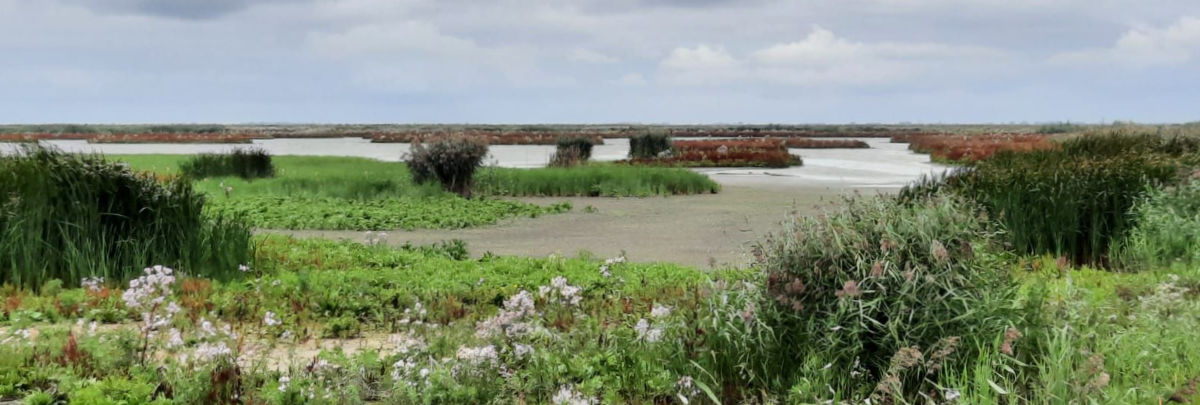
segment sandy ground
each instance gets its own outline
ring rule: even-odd
[[[571,213],[508,220],[495,225],[470,229],[399,231],[391,232],[387,241],[392,244],[427,244],[450,239],[463,239],[474,256],[490,252],[503,255],[542,256],[554,254],[572,256],[586,250],[601,257],[614,257],[625,251],[629,260],[641,262],[665,261],[706,268],[712,266],[741,266],[749,262],[748,247],[769,233],[778,231],[789,215],[805,215],[853,190],[824,187],[779,187],[726,185],[720,194],[642,198],[525,198],[520,200],[542,204],[570,201],[574,208]],[[364,233],[350,231],[289,231],[293,235],[364,240]],[[873,193],[877,190],[867,189],[863,193]]]

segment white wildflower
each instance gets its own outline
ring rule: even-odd
[[[223,342],[217,342],[214,344],[205,342],[198,345],[194,353],[194,358],[198,361],[204,362],[231,355],[233,351]]]
[[[582,394],[575,391],[572,385],[568,384],[560,387],[559,391],[553,396],[551,402],[556,405],[588,405],[596,403],[594,399],[584,397]]]
[[[700,394],[700,390],[695,384],[693,377],[687,375],[683,376],[676,382],[675,386],[678,391],[677,396],[680,400],[680,402],[686,405],[690,403],[690,400]]]
[[[250,267],[244,264],[239,264],[238,269],[239,272],[244,272],[242,273],[248,272],[251,270]]]
[[[289,387],[290,380],[290,376],[281,376],[278,381],[279,385],[278,390],[282,393],[287,391]]]
[[[514,345],[514,355],[519,359],[525,358],[525,357],[534,353],[534,348],[530,345],[518,343]]]
[[[664,306],[656,304],[653,306],[650,316],[656,318],[661,318],[669,316],[671,312],[671,308],[667,306]]]
[[[470,347],[464,346],[459,348],[456,355],[457,358],[466,362],[471,365],[476,367],[486,365],[494,366],[499,365],[498,354],[494,345],[489,345],[480,347]]]
[[[175,328],[171,328],[168,333],[169,339],[168,337],[167,347],[172,349],[184,345],[184,340],[183,342],[182,336],[179,330]]]
[[[663,328],[651,327],[649,321],[643,318],[638,321],[634,327],[634,329],[638,336],[638,339],[651,343],[655,343],[662,339]]]
[[[95,292],[101,290],[102,286],[105,281],[105,277],[86,277],[81,280],[81,285],[90,291]]]
[[[263,323],[267,326],[272,327],[279,325],[283,323],[277,319],[275,313],[271,311],[267,311],[264,317]]]

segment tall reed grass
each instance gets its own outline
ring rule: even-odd
[[[1004,226],[1007,239],[1014,249],[1022,253],[1063,255],[1075,263],[1109,266],[1112,243],[1125,236],[1137,221],[1131,214],[1134,204],[1145,196],[1148,190],[1177,182],[1188,169],[1197,165],[1200,139],[1109,131],[1082,135],[1065,141],[1058,148],[1030,151],[1002,151],[948,177],[922,183],[901,192],[909,197],[944,188],[978,201],[989,214]]]
[[[246,149],[238,148],[227,154],[198,154],[180,165],[180,172],[185,176],[195,179],[228,176],[236,176],[244,179],[267,178],[274,176],[275,170],[271,155],[263,149]]]
[[[1006,254],[998,250],[987,222],[975,215],[972,205],[956,197],[936,196],[917,204],[905,204],[888,197],[849,199],[821,216],[797,218],[754,250],[759,266],[767,272],[765,301],[759,305],[779,344],[762,360],[775,378],[785,382],[792,378],[807,395],[802,399],[816,401],[833,391],[843,398],[871,398],[873,402],[915,397],[925,392],[944,402],[936,382],[946,373],[965,373],[975,360],[993,349],[991,342],[1010,328],[1027,329],[1039,320],[1038,305],[1015,305],[1019,292],[1002,261]]]
[[[649,133],[633,136],[629,140],[630,148],[629,157],[633,159],[647,159],[660,157],[661,154],[670,150],[672,146],[671,137],[665,134]]]
[[[189,181],[178,179],[162,184],[150,176],[136,174],[123,165],[107,162],[99,156],[73,155],[30,146],[17,154],[0,158],[0,277],[0,284],[13,284],[33,287],[55,278],[69,285],[79,283],[83,277],[104,277],[110,280],[124,280],[135,276],[148,265],[159,264],[170,266],[188,274],[224,279],[236,273],[239,266],[252,260],[251,231],[236,219],[203,217],[204,196],[194,191]]]

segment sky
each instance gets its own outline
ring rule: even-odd
[[[1200,0],[483,0],[0,0],[0,123],[850,123],[1030,123],[1063,121],[1096,123],[1126,120],[1151,123],[1200,121]]]

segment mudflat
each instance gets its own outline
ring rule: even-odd
[[[629,260],[641,262],[672,262],[704,268],[712,266],[741,267],[750,262],[750,246],[780,228],[780,224],[791,216],[812,214],[840,200],[841,196],[857,192],[866,194],[895,189],[860,189],[814,186],[799,187],[741,186],[730,180],[718,194],[637,198],[520,198],[521,201],[546,204],[569,201],[575,209],[568,213],[529,218],[510,219],[494,225],[469,229],[397,231],[389,232],[388,244],[427,244],[450,239],[460,239],[466,242],[472,255],[479,256],[487,252],[504,255],[545,256],[552,254],[574,256],[585,250],[601,257],[614,257],[624,252]],[[304,237],[343,238],[353,240],[365,240],[365,233],[354,231],[264,231],[284,233]]]

